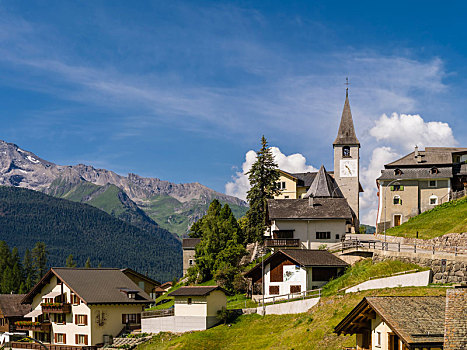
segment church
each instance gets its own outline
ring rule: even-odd
[[[360,149],[360,143],[356,135],[349,100],[347,88],[345,101],[337,136],[333,143],[334,157],[334,171],[327,171],[323,165],[317,172],[297,173],[291,173],[281,170],[278,185],[280,192],[274,199],[267,200],[267,218],[270,228],[265,234],[265,243],[267,247],[280,249],[287,248],[316,249],[336,243],[343,239],[346,233],[354,233],[359,231],[359,193],[364,191],[359,181]]]

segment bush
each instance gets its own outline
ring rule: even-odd
[[[218,319],[223,322],[224,325],[231,322],[235,319],[237,315],[235,311],[231,310],[227,310],[224,306],[222,309],[217,312],[217,319]]]

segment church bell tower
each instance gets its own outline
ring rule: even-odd
[[[355,225],[358,232],[359,218],[359,194],[360,190],[359,175],[359,156],[360,144],[356,135],[350,107],[347,87],[346,92],[346,97],[339,128],[337,136],[333,144],[334,152],[334,177],[340,189],[358,219]]]

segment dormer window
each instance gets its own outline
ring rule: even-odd
[[[135,299],[136,297],[136,293],[128,293],[128,298],[131,299]]]
[[[438,168],[434,167],[433,166],[430,170],[430,173],[433,174],[438,174],[439,172]]]
[[[350,152],[350,147],[348,146],[344,146],[342,150],[342,156],[345,158],[349,158],[351,157]]]
[[[121,288],[120,291],[126,294],[129,299],[136,299],[136,294],[139,292],[136,290],[134,290],[126,288]]]
[[[401,169],[398,168],[394,170],[394,174],[397,175],[402,175],[403,173]]]

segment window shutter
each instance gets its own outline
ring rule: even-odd
[[[126,324],[126,314],[122,314],[122,324]]]
[[[66,344],[66,335],[64,332],[63,337],[63,344]]]
[[[400,191],[403,191],[404,190],[404,186],[402,184],[400,187]]]
[[[79,342],[78,344],[79,338],[78,334],[75,334],[75,344],[77,344],[78,346]]]
[[[88,315],[84,315],[84,325],[88,325]]]
[[[85,335],[84,337],[85,339],[84,338],[85,345],[88,345],[88,335]]]
[[[75,324],[78,324],[78,315],[75,314],[74,317],[75,315]]]
[[[394,191],[394,187],[392,184],[390,187],[391,192],[392,191]]]
[[[57,335],[55,332],[54,337],[54,343],[57,343]]]

